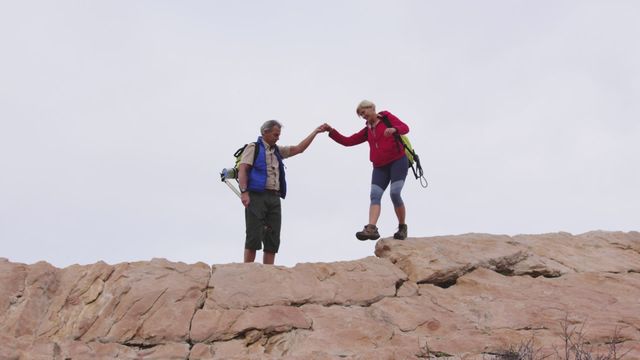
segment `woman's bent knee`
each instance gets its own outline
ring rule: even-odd
[[[404,205],[401,195],[401,193],[404,183],[404,181],[398,181],[391,183],[390,190],[390,194],[392,202],[395,208],[397,208]]]
[[[372,184],[370,193],[371,205],[380,205],[381,203],[382,196],[384,192],[384,189],[377,185]]]

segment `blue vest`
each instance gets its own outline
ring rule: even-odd
[[[249,174],[248,183],[248,190],[256,192],[264,192],[266,187],[267,175],[266,154],[266,150],[261,136],[257,138],[255,151],[258,152],[253,165]],[[275,148],[275,154],[279,164],[280,197],[284,199],[286,195],[287,186],[286,185],[285,171],[283,159],[276,145]]]

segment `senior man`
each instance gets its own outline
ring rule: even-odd
[[[277,120],[268,120],[260,128],[261,135],[256,142],[248,144],[241,156],[239,167],[238,179],[241,193],[241,200],[245,208],[246,237],[244,255],[244,263],[255,262],[256,251],[263,248],[263,264],[273,264],[280,245],[281,215],[281,207],[280,198],[285,199],[287,188],[283,159],[300,154],[306,150],[317,134],[329,130],[323,125],[315,129],[297,145],[289,146],[282,146],[276,145],[281,133],[282,126]]]

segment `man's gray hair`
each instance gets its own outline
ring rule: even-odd
[[[264,135],[265,133],[270,131],[273,127],[277,127],[282,128],[282,124],[276,120],[268,120],[261,126],[260,131],[261,129],[261,134]]]

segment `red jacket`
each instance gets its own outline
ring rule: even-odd
[[[336,142],[345,146],[353,146],[368,141],[370,148],[370,159],[374,167],[381,167],[401,158],[405,155],[404,147],[396,141],[394,136],[384,136],[384,131],[388,128],[381,119],[373,130],[365,122],[365,128],[347,138],[334,129],[329,132],[329,136]],[[382,111],[379,115],[386,115],[391,123],[392,127],[396,128],[399,134],[402,135],[409,133],[409,127],[394,115],[387,111]]]

